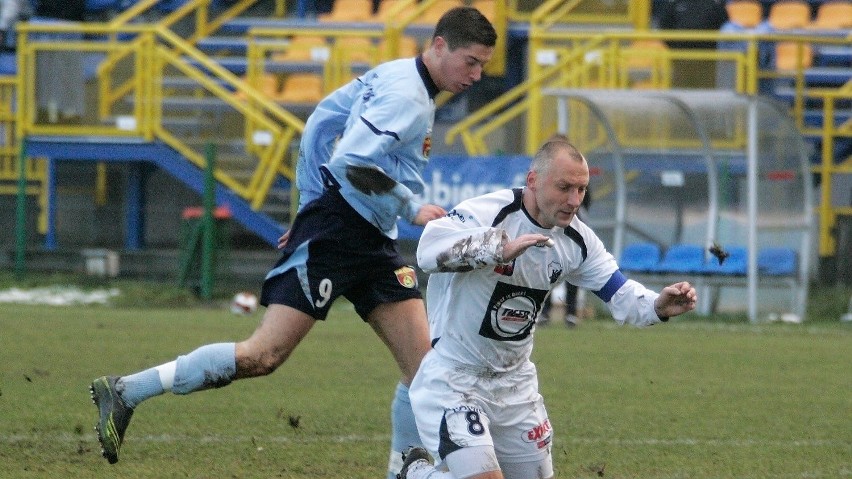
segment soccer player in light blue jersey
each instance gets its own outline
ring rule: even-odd
[[[115,464],[131,417],[138,403],[169,390],[179,395],[230,384],[233,380],[270,374],[287,359],[318,320],[324,320],[335,299],[344,295],[388,347],[404,375],[396,391],[391,413],[393,428],[389,477],[394,477],[402,464],[401,451],[420,443],[408,395],[408,386],[430,346],[426,313],[413,267],[405,263],[398,250],[396,222],[400,217],[420,226],[447,213],[439,206],[419,203],[413,198],[424,189],[422,171],[429,157],[435,108],[434,98],[441,90],[460,94],[481,78],[484,65],[492,57],[497,36],[490,22],[475,8],[461,7],[447,11],[437,24],[429,47],[419,57],[383,63],[325,97],[305,124],[297,170],[297,183],[301,196],[299,211],[289,231],[281,238],[282,257],[265,278],[260,302],[267,307],[261,324],[249,338],[241,342],[206,345],[165,364],[125,376],[103,376],[92,382],[92,397],[99,410],[97,429],[104,456]]]

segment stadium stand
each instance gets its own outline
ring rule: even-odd
[[[777,70],[786,71],[795,71],[799,67],[807,69],[813,66],[813,50],[812,46],[807,44],[794,42],[778,42],[775,51],[775,66]]]
[[[260,78],[257,84],[252,86],[258,89],[259,92],[271,99],[277,100],[280,97],[281,83],[280,79],[277,75],[269,73],[265,73]],[[248,97],[241,91],[236,92],[236,96],[242,100]],[[244,80],[248,80],[245,77]]]
[[[728,256],[723,259],[719,258],[711,258],[705,263],[701,273],[709,275],[732,275],[745,276],[747,273],[747,262],[748,258],[747,249],[741,246],[732,246],[727,249]]]
[[[705,250],[701,245],[689,244],[675,244],[668,248],[662,256],[660,247],[654,243],[638,242],[625,245],[619,260],[619,267],[626,272],[656,275],[690,275],[701,276],[712,281],[714,275],[729,276],[745,276],[747,272],[748,252],[746,247],[736,245],[727,247],[728,256],[722,261],[712,256],[705,260]],[[759,250],[757,256],[757,267],[760,275],[779,277],[796,275],[798,264],[796,251],[790,248],[778,247],[766,247]],[[719,278],[722,282],[725,278]]]
[[[286,103],[309,103],[314,104],[320,101],[324,97],[323,86],[323,81],[321,76],[317,74],[305,73],[294,73],[287,76],[284,81],[280,95],[275,100]]]
[[[653,266],[650,271],[658,273],[680,273],[684,274],[695,273],[700,273],[704,270],[705,258],[704,248],[700,246],[692,244],[673,244],[665,252],[660,262]]]
[[[461,0],[437,0],[423,12],[421,16],[415,20],[415,23],[423,25],[432,25],[436,24],[439,18],[447,11],[458,6],[465,5]]]
[[[670,86],[670,75],[665,74],[670,72],[670,60],[667,56],[668,47],[663,41],[652,39],[632,41],[629,47],[624,49],[621,53],[627,57],[625,64],[626,71],[622,77],[626,83],[621,86],[639,89],[653,89],[666,88]]]
[[[801,0],[785,0],[774,2],[770,8],[767,20],[772,27],[776,30],[786,30],[803,28],[811,23],[811,11],[808,3]]]
[[[403,36],[400,40],[397,58],[402,58],[415,57],[419,52],[418,41],[411,37]],[[378,48],[380,58],[388,58],[385,51],[387,47],[386,41],[382,40],[379,44]]]
[[[373,18],[373,5],[372,0],[335,0],[331,13],[318,15],[319,22],[370,22]]]
[[[495,21],[496,11],[496,0],[474,0],[470,5],[477,9],[488,19],[493,22]]]
[[[845,0],[832,0],[821,3],[818,7],[816,14],[812,22],[807,25],[807,28],[825,30],[848,29],[852,28],[852,2]]]
[[[372,39],[361,37],[339,39],[337,43],[344,62],[348,64],[358,63],[375,64],[378,62],[378,50]]]
[[[656,243],[646,243],[634,243],[626,245],[622,251],[619,263],[620,268],[625,271],[644,273],[651,272],[659,263],[661,256],[661,249]]]
[[[727,2],[726,9],[728,16],[728,20],[736,24],[743,29],[747,29],[756,28],[763,20],[763,8],[761,3],[756,0],[736,0]]]
[[[787,276],[795,274],[797,270],[797,255],[795,251],[789,248],[769,247],[758,251],[757,262],[758,269],[761,274],[772,276]]]
[[[325,37],[317,36],[298,36],[292,37],[288,46],[284,51],[273,53],[269,60],[281,62],[293,61],[297,62],[308,61],[316,61],[322,58],[327,58],[329,53],[329,46]]]
[[[407,13],[412,11],[417,5],[413,3],[408,4],[404,7],[397,7],[404,2],[404,0],[382,0],[379,5],[373,18],[373,22],[384,23],[390,19],[390,15],[394,12],[396,8],[402,8],[397,14],[397,18],[404,17]]]

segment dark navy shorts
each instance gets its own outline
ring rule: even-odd
[[[406,264],[399,252],[396,241],[389,238],[362,217],[347,203],[336,189],[327,189],[322,196],[308,204],[298,213],[290,230],[290,235],[281,258],[267,275],[263,285],[260,301],[261,305],[282,304],[295,308],[323,321],[336,298],[343,296],[349,300],[363,320],[378,305],[422,297],[418,288],[416,272],[412,266]]]

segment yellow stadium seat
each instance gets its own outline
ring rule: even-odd
[[[444,13],[453,8],[465,5],[459,0],[436,0],[417,20],[416,18],[415,23],[420,24],[435,25]]]
[[[660,88],[662,84],[668,83],[660,77],[666,70],[666,65],[669,60],[667,56],[668,47],[663,41],[654,39],[641,39],[632,41],[621,53],[625,58],[623,74],[625,83],[633,88]]]
[[[381,41],[378,47],[379,51],[379,57],[384,59],[410,58],[419,55],[418,46],[418,42],[414,38],[408,37],[402,37],[400,41],[398,54],[392,57],[388,57],[386,53],[386,41]]]
[[[402,8],[395,16],[398,19],[403,18],[416,7],[416,2],[409,0],[382,0],[373,18],[374,22],[384,23],[388,20],[391,13],[397,8]],[[406,7],[399,7],[397,6],[405,3]]]
[[[735,0],[729,1],[726,5],[726,10],[730,21],[744,28],[753,28],[759,25],[763,18],[763,8],[761,3],[757,0]]]
[[[335,0],[331,12],[326,14],[321,14],[317,17],[320,22],[368,22],[372,21],[373,14],[372,7],[373,9],[372,0]]]
[[[852,28],[852,1],[842,0],[836,1],[827,1],[819,5],[813,22],[808,25],[809,28],[830,30],[837,29],[848,29]]]
[[[277,99],[279,102],[294,103],[317,103],[323,98],[324,94],[322,85],[323,81],[321,76],[317,74],[305,73],[295,73],[289,75],[285,78],[281,92]]]
[[[781,30],[803,28],[811,23],[811,13],[809,4],[802,0],[787,0],[773,3],[770,8],[767,20],[774,29]]]
[[[375,64],[378,60],[378,51],[376,46],[370,38],[356,37],[342,37],[337,40],[337,45],[344,61],[348,63],[364,63]]]
[[[802,68],[808,68],[812,66],[813,58],[813,48],[808,44],[801,44],[801,50],[797,42],[779,42],[776,46],[776,69],[781,70],[788,71],[796,69],[799,56],[801,55],[801,64]]]
[[[277,75],[270,73],[264,73],[259,79],[257,85],[253,85],[258,89],[261,94],[272,100],[276,100],[278,98],[280,91],[280,80]],[[237,91],[236,96],[241,99],[246,99],[247,95],[241,91]],[[244,81],[249,82],[248,78],[243,78]]]
[[[323,58],[327,58],[329,47],[324,37],[314,36],[294,36],[291,40],[286,50],[272,54],[269,60],[278,61],[319,61]]]
[[[475,8],[481,12],[487,19],[493,23],[495,19],[496,11],[496,0],[474,0],[470,5]]]

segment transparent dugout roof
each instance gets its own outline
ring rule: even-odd
[[[587,218],[615,256],[619,257],[624,245],[639,242],[654,242],[664,249],[677,243],[738,245],[754,251],[767,246],[787,247],[797,251],[803,275],[807,273],[813,205],[806,145],[784,107],[768,98],[747,96],[720,90],[678,90],[656,91],[548,89],[542,93],[555,101],[546,101],[561,132],[583,152],[589,162],[591,202]]]

